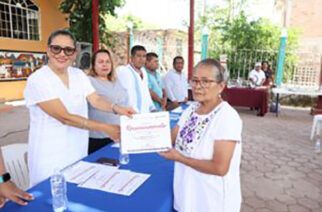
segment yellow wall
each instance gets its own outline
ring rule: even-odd
[[[23,91],[26,84],[26,80],[20,80],[18,81],[0,81],[0,99],[3,98],[7,101],[11,101],[16,100],[23,99]]]
[[[66,16],[61,13],[58,8],[60,3],[63,0],[31,0],[39,7],[40,21],[40,41],[34,41],[6,38],[0,37],[0,50],[18,51],[39,52],[45,52],[47,47],[47,40],[51,32],[55,30],[68,27],[68,23],[65,19]],[[14,100],[23,99],[23,91],[27,80],[22,80],[20,81],[0,81],[0,98],[4,98],[6,101],[10,101]]]
[[[0,37],[0,50],[28,51],[37,52],[45,52],[47,45],[47,40],[51,32],[57,29],[68,27],[68,21],[64,20],[66,16],[61,13],[58,8],[61,0],[31,0],[39,7],[40,19],[40,41],[34,41],[6,38]]]

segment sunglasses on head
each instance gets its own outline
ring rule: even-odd
[[[51,52],[54,54],[60,54],[62,50],[66,56],[70,56],[74,54],[76,50],[75,48],[69,47],[62,47],[58,45],[50,45],[49,47]]]

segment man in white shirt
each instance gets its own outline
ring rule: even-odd
[[[261,64],[262,63],[258,62],[256,63],[255,64],[255,68],[249,73],[249,77],[248,77],[250,82],[250,86],[253,87],[262,86],[265,81],[266,77],[265,78],[265,74],[261,69]]]
[[[183,57],[181,56],[176,56],[173,61],[173,70],[172,70],[165,75],[164,80],[163,78],[165,88],[168,98],[167,109],[170,110],[180,105],[180,103],[187,102],[188,100],[188,91],[187,76],[183,73],[184,61]]]
[[[131,62],[127,65],[121,68],[117,71],[117,75],[119,80],[121,84],[126,90],[128,94],[129,98],[129,106],[130,106],[139,113],[147,113],[155,110],[155,108],[151,98],[148,86],[148,77],[146,71],[141,68],[145,65],[146,57],[146,51],[144,47],[139,45],[135,45],[131,50]]]

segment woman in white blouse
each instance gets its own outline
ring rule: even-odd
[[[221,99],[221,93],[225,86],[225,77],[224,70],[218,61],[207,59],[200,62],[195,68],[192,76],[191,83],[193,96],[196,103],[192,104],[183,113],[177,126],[172,129],[172,139],[175,143],[175,148],[171,149],[167,152],[160,154],[166,158],[175,161],[174,180],[174,208],[180,212],[202,211],[227,212],[236,212],[240,211],[241,201],[240,176],[239,171],[241,156],[241,140],[242,122],[237,112],[226,102]]]
[[[135,112],[130,108],[125,108],[111,103],[101,98],[95,91],[86,75],[79,69],[71,67],[72,63],[75,58],[77,53],[75,48],[76,44],[74,37],[70,32],[63,30],[57,30],[51,34],[48,40],[48,44],[47,55],[49,60],[47,65],[38,70],[28,78],[24,94],[27,106],[30,112],[30,122],[28,156],[28,162],[30,174],[30,182],[32,186],[47,178],[53,173],[55,169],[61,169],[87,155],[88,145],[88,130],[92,130],[101,131],[110,135],[111,139],[118,141],[120,136],[120,129],[118,125],[111,125],[88,120],[88,102],[94,107],[103,111],[116,113],[130,116]]]

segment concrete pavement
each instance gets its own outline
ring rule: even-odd
[[[312,149],[312,144],[309,139],[313,117],[309,115],[309,110],[296,110],[283,108],[282,114],[277,118],[271,113],[262,118],[254,117],[246,111],[239,111],[244,123],[243,138],[243,152],[241,168],[242,188],[244,202],[242,212],[267,212],[271,211],[278,212],[322,212],[322,155],[315,154]]]
[[[239,108],[238,110],[243,122],[243,149],[241,169],[241,174],[243,199],[242,212],[322,212],[322,154],[318,155],[313,152],[311,143],[309,139],[313,117],[309,115],[309,109],[296,109],[282,107],[282,112],[277,119],[274,114],[268,114],[264,117],[259,117],[255,115],[255,111],[251,111],[247,109]],[[0,144],[5,145],[18,142],[27,142],[29,117],[28,110],[23,106],[18,106],[7,112],[0,113]]]

